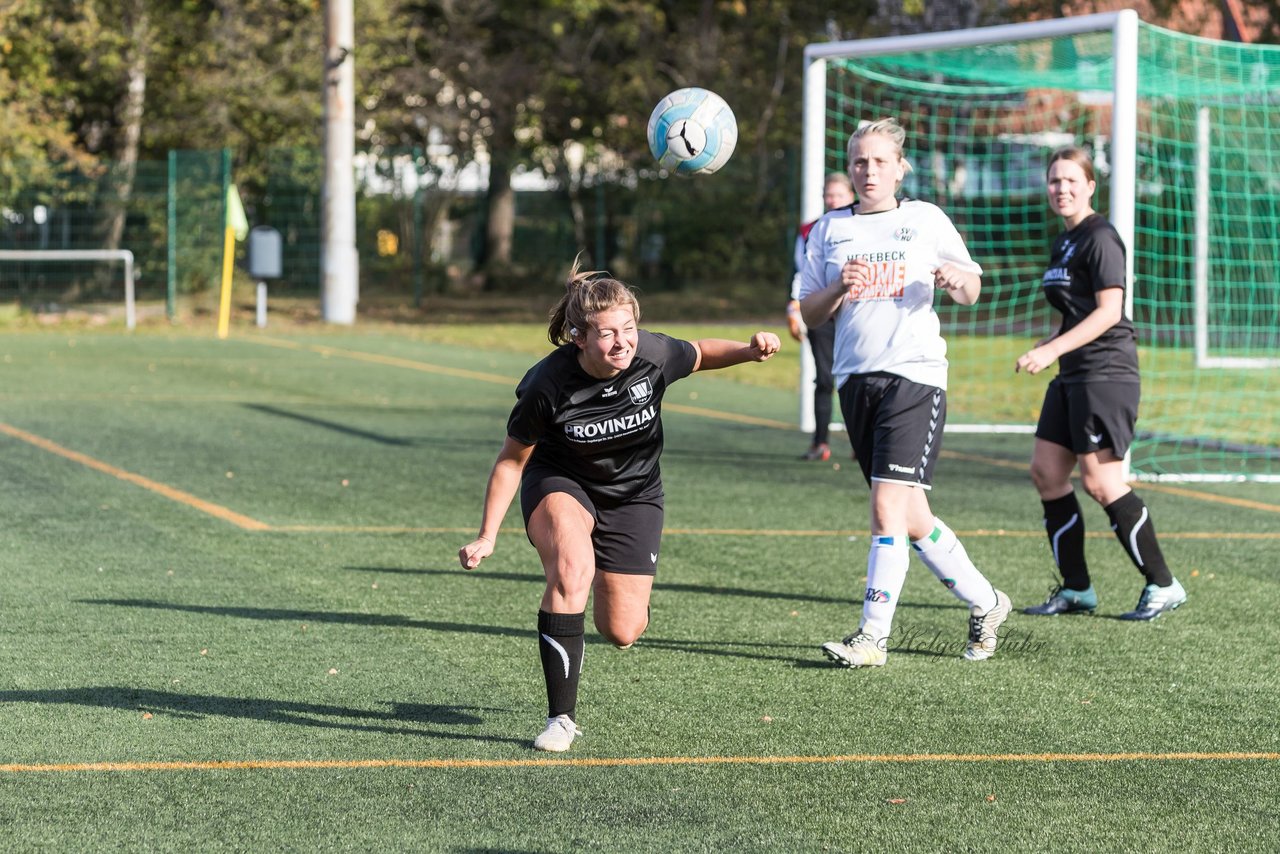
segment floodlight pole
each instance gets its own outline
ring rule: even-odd
[[[322,313],[324,321],[349,325],[355,322],[358,297],[358,259],[355,236],[354,115],[353,0],[325,0],[325,72],[324,76],[325,156],[325,173],[322,204]]]

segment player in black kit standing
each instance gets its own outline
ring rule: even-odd
[[[526,532],[542,563],[547,582],[538,614],[539,649],[548,697],[547,725],[532,745],[539,750],[565,752],[580,733],[576,723],[576,702],[584,648],[585,607],[590,595],[596,629],[619,649],[633,645],[648,625],[650,596],[660,554],[664,501],[659,462],[663,444],[661,404],[668,385],[692,373],[770,358],[781,346],[775,334],[758,331],[747,344],[714,338],[689,342],[638,329],[640,310],[635,294],[623,283],[602,273],[578,273],[575,265],[563,297],[551,312],[548,334],[556,349],[528,371],[516,389],[517,402],[508,419],[507,436],[488,481],[479,536],[458,551],[461,565],[470,571],[492,552],[502,519],[519,487]]]
[[[1083,489],[1103,507],[1120,542],[1146,581],[1135,609],[1121,614],[1123,620],[1150,620],[1185,603],[1186,594],[1165,563],[1146,504],[1126,483],[1123,461],[1134,435],[1140,395],[1138,359],[1133,323],[1124,315],[1124,290],[1127,280],[1125,249],[1117,231],[1090,206],[1095,188],[1093,165],[1086,151],[1067,147],[1052,154],[1047,173],[1049,204],[1067,228],[1054,242],[1042,286],[1050,304],[1064,316],[1060,330],[1018,358],[1015,370],[1034,374],[1059,361],[1059,373],[1048,385],[1035,436],[1030,475],[1043,503],[1046,530],[1062,580],[1044,603],[1024,610],[1026,614],[1041,615],[1093,611],[1098,604],[1086,563],[1084,520],[1069,477],[1078,462]]]

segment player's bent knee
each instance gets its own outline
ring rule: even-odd
[[[1042,496],[1060,494],[1065,488],[1069,490],[1070,481],[1069,476],[1064,479],[1058,472],[1033,464],[1029,469],[1030,478],[1038,493]]]
[[[594,567],[590,565],[583,566],[570,564],[560,564],[547,573],[547,586],[549,591],[559,596],[567,599],[584,598],[589,593],[594,575]]]
[[[621,649],[627,648],[634,644],[644,633],[647,627],[647,620],[623,622],[615,621],[597,621],[597,629],[608,642]]]

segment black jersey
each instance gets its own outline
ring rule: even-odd
[[[635,356],[627,369],[605,381],[584,372],[577,359],[578,348],[572,342],[559,347],[528,371],[515,391],[518,399],[508,421],[508,436],[523,444],[535,446],[525,470],[547,467],[580,483],[592,497],[622,502],[660,483],[659,459],[662,449],[661,401],[668,385],[692,373],[698,351],[689,342],[639,329]]]
[[[1064,315],[1059,334],[1069,331],[1097,308],[1097,292],[1112,287],[1124,288],[1126,279],[1125,247],[1113,226],[1101,214],[1093,213],[1072,229],[1059,235],[1052,246],[1050,264],[1043,277],[1042,283],[1049,304]],[[1135,329],[1131,321],[1122,314],[1121,319],[1094,340],[1060,357],[1058,375],[1063,382],[1082,382],[1111,380],[1135,381],[1139,379]]]

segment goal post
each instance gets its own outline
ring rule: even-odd
[[[844,145],[859,121],[894,116],[907,128],[907,156],[914,166],[903,193],[937,203],[952,217],[985,273],[980,305],[965,310],[942,301],[938,306],[952,364],[949,432],[1032,432],[1048,376],[1014,376],[1013,361],[1059,323],[1041,295],[1040,279],[1060,223],[1049,211],[1043,182],[1048,153],[1069,143],[1092,151],[1099,185],[1093,205],[1111,220],[1127,247],[1126,311],[1138,330],[1144,384],[1138,433],[1131,454],[1131,476],[1143,480],[1280,480],[1280,393],[1270,368],[1280,366],[1280,148],[1280,49],[1190,37],[1146,24],[1131,10],[929,34],[812,44],[805,49],[801,213],[806,221],[822,215],[822,176],[846,168]]]
[[[56,262],[79,261],[123,261],[124,288],[126,323],[128,329],[133,330],[136,325],[136,319],[134,269],[134,256],[131,250],[0,250],[0,261],[39,262],[43,261]]]

